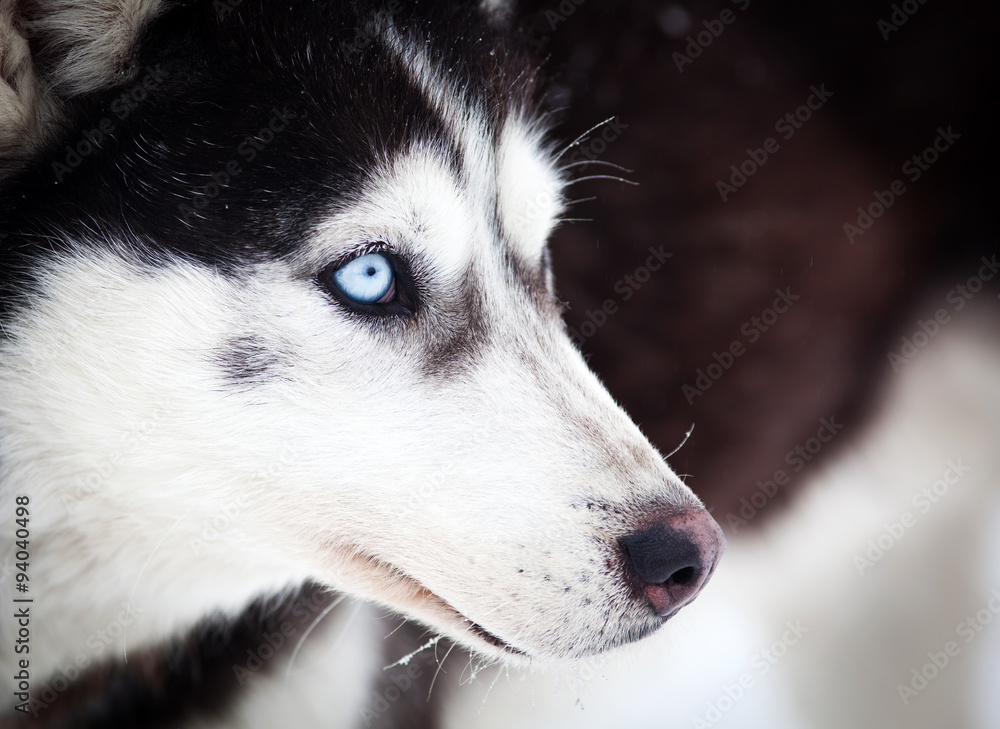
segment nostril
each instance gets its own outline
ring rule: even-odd
[[[621,543],[636,576],[646,584],[661,584],[673,579],[682,580],[682,574],[692,578],[694,572],[701,567],[701,558],[698,546],[690,536],[684,532],[661,525],[656,525],[640,533],[623,537]]]
[[[688,585],[694,582],[696,577],[700,573],[693,567],[684,567],[673,574],[667,581],[670,582],[681,585]]]
[[[699,509],[682,515],[661,518],[645,530],[622,538],[620,542],[625,558],[625,567],[633,583],[638,582],[642,592],[660,615],[668,615],[692,600],[703,587],[725,547],[725,540],[720,528],[707,512]]]

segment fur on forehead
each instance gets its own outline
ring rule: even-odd
[[[165,3],[156,10],[130,10],[129,34],[143,22],[148,43],[126,54],[141,76],[132,80],[113,73],[117,89],[78,97],[70,125],[52,145],[52,160],[37,160],[33,170],[8,181],[19,193],[18,209],[5,211],[9,230],[31,232],[36,219],[76,240],[91,240],[97,219],[104,239],[156,240],[152,257],[196,259],[217,269],[294,253],[338,201],[350,200],[384,164],[428,145],[453,158],[463,195],[477,198],[477,208],[492,207],[495,229],[522,258],[536,259],[560,209],[558,172],[547,158],[543,127],[536,120],[537,67],[523,51],[519,36],[479,4],[383,2],[304,3],[293,10],[261,0],[244,0],[220,16],[215,4],[204,0],[190,4]],[[129,91],[152,72],[153,87],[123,120],[114,116],[114,146],[89,156],[54,187],[52,162],[63,162],[66,147],[109,114],[109,100]],[[269,124],[277,115],[283,128],[251,162],[241,155],[239,146]],[[203,194],[234,161],[240,168],[210,200]],[[125,188],[116,183],[124,172],[134,182]],[[68,11],[74,4],[66,0],[58,6]],[[82,36],[65,42],[85,44]]]
[[[136,64],[141,36],[156,18],[177,6],[195,4],[176,0],[24,0],[16,9],[6,3],[0,11],[3,27],[10,30],[17,28],[24,37],[34,39],[36,64],[45,71],[47,85],[56,89],[65,96],[87,93],[121,83],[138,71]],[[496,27],[505,25],[510,16],[513,4],[511,0],[479,0],[478,13]],[[227,16],[241,3],[220,4],[203,0],[202,5],[211,5],[220,18]],[[402,0],[389,0],[383,9],[393,16],[402,10]],[[377,3],[355,2],[360,17],[367,10],[376,12],[380,9]]]
[[[338,209],[317,228],[318,251],[305,254],[311,268],[327,263],[321,256],[361,248],[373,241],[387,242],[395,249],[419,249],[443,275],[454,276],[466,269],[475,250],[484,250],[479,241],[488,240],[487,249],[505,246],[517,257],[534,269],[562,207],[562,180],[535,129],[518,119],[506,123],[498,148],[481,146],[482,159],[476,161],[477,170],[456,170],[440,144],[415,144],[396,158],[378,166],[349,202],[336,205]]]
[[[484,220],[493,233],[502,236],[515,254],[531,263],[536,262],[564,207],[562,192],[565,181],[545,136],[548,131],[535,111],[536,103],[532,97],[537,73],[535,66],[523,66],[514,77],[513,71],[497,73],[498,61],[486,89],[477,88],[465,80],[452,80],[450,72],[458,60],[428,46],[417,30],[399,29],[382,15],[372,22],[379,40],[398,59],[439,120],[452,150],[453,170],[449,175],[443,143],[412,148],[368,178],[373,198],[380,194],[384,201],[375,205],[382,210],[397,208],[395,218],[409,214],[418,220],[437,208],[444,220],[456,221],[465,236],[450,236],[456,245],[441,246],[446,268],[456,271],[467,259],[473,234],[486,234],[486,230],[471,230]],[[483,4],[484,12],[503,15],[503,6]],[[492,46],[488,55],[493,58],[505,50]],[[395,201],[387,199],[387,193],[399,195]]]
[[[457,276],[468,267],[473,250],[472,239],[488,234],[489,221],[484,219],[477,207],[475,194],[467,194],[460,178],[440,144],[416,144],[392,160],[377,166],[349,201],[339,203],[332,214],[318,226],[315,237],[317,245],[303,256],[307,273],[326,264],[330,258],[362,250],[375,241],[387,244],[399,253],[421,253],[443,276]]]

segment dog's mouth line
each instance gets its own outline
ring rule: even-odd
[[[396,609],[407,611],[406,603],[410,602],[423,603],[437,608],[436,612],[446,614],[452,623],[458,624],[468,633],[490,646],[512,656],[528,657],[528,653],[496,635],[458,610],[440,595],[427,587],[423,583],[392,563],[367,555],[354,554],[366,564],[368,569],[374,567],[385,576],[396,582],[398,587],[403,588],[402,594],[397,593],[397,600],[389,600],[389,605],[397,601]]]
[[[400,572],[401,577],[410,582],[428,599],[439,604],[458,619],[460,623],[464,625],[469,632],[488,644],[507,653],[519,656],[528,656],[525,652],[515,647],[503,639],[487,630],[482,626],[455,608],[445,599],[425,586],[417,580],[404,573]]]
[[[468,623],[469,630],[479,636],[481,639],[499,649],[512,654],[527,657],[526,653],[486,630],[479,624],[466,618],[462,618]]]

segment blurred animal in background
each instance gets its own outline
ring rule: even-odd
[[[5,328],[56,293],[77,295],[76,317],[11,371],[22,374],[59,360],[91,380],[108,362],[83,334],[111,321],[128,359],[122,391],[153,369],[164,393],[217,386],[214,416],[152,393],[123,411],[122,398],[78,404],[72,425],[86,431],[91,460],[11,460],[0,447],[0,469],[38,478],[37,462],[76,470],[80,478],[59,516],[85,496],[95,511],[93,528],[132,530],[124,574],[82,631],[33,617],[32,636],[66,650],[51,679],[31,671],[33,687],[77,708],[95,696],[164,716],[202,716],[208,726],[994,728],[1000,720],[996,56],[990,35],[998,10],[976,3],[975,14],[932,3],[482,2],[482,12],[371,5],[370,23],[347,22],[332,35],[315,7],[297,14],[226,0],[212,4],[129,3],[130,12],[56,23],[39,2],[3,6],[1,162],[6,178],[2,235]],[[564,411],[549,418],[516,403],[562,397],[574,380],[544,368],[532,387],[505,389],[488,404],[467,393],[458,420],[450,395],[495,340],[474,325],[473,312],[519,312],[533,322],[539,303],[493,306],[526,281],[526,291],[552,293],[543,241],[551,233],[551,266],[565,311],[565,334],[724,529],[730,551],[695,607],[640,644],[525,673],[475,658],[512,635],[491,621],[527,600],[486,557],[533,529],[526,550],[570,538],[570,524],[533,521],[549,513],[520,480],[540,466],[530,455],[560,432]],[[491,602],[474,626],[433,631],[310,582],[250,604],[234,586],[241,574],[261,578],[278,557],[250,559],[222,577],[202,557],[238,542],[249,556],[288,508],[273,486],[303,479],[299,464],[317,461],[293,434],[321,422],[357,444],[361,421],[333,425],[301,398],[301,352],[317,363],[316,328],[343,332],[327,320],[289,331],[302,311],[292,293],[324,266],[323,307],[348,306],[335,274],[366,255],[382,256],[399,296],[430,305],[434,333],[406,348],[380,346],[351,410],[370,413],[365,448],[329,466],[330,478],[348,481],[375,468],[409,472],[407,484],[379,481],[381,495],[406,492],[398,513],[365,515],[397,543],[358,553],[392,567],[379,586],[423,575],[383,555],[435,538],[434,586],[471,573],[467,603]],[[347,229],[393,244],[408,201],[434,211],[426,250],[464,251],[450,236],[500,243],[506,262],[478,260],[458,293],[440,258],[353,247]],[[371,395],[375,382],[406,380],[416,360],[448,374],[429,410]],[[171,442],[190,465],[170,476],[172,490],[156,490],[132,463]],[[106,483],[143,481],[139,495],[116,492],[132,509],[143,498],[164,516],[154,526],[99,508]],[[226,616],[189,630],[211,601],[188,600],[186,618],[162,625],[179,594],[227,594]],[[34,262],[130,261],[87,298],[96,279]],[[438,164],[401,168],[395,153],[413,140],[458,140],[425,158]],[[134,314],[162,302],[156,328],[202,307],[157,348],[142,338],[153,326]],[[518,98],[525,104],[528,146],[508,145],[509,104],[474,102]],[[566,637],[562,597],[548,601],[535,635]],[[325,120],[346,77],[363,120]],[[452,201],[465,193],[495,207],[503,236]],[[184,638],[133,654],[143,623]],[[459,528],[430,506],[448,503],[458,487],[471,512]],[[428,49],[388,74],[381,60],[423,37]],[[52,587],[33,610],[55,610],[82,593]],[[234,494],[240,483],[269,494],[267,514]],[[565,587],[550,569],[526,569],[524,580]],[[628,527],[602,527],[628,561]],[[274,416],[272,394],[313,414]],[[244,437],[250,425],[268,422],[268,447]],[[187,569],[161,573],[157,562],[200,557]],[[519,352],[524,321],[499,327]],[[67,428],[64,416],[37,422],[35,433]],[[309,370],[310,383],[354,365]],[[586,446],[571,469],[603,459]],[[358,129],[397,130],[373,144]],[[50,389],[15,388],[59,405]],[[67,567],[59,583],[79,589],[79,574]],[[356,149],[394,150],[357,163]],[[124,412],[95,429],[95,412]],[[243,311],[221,324],[206,311]],[[79,658],[108,668],[88,672],[71,663]],[[559,146],[541,128],[558,121]]]
[[[670,460],[727,531],[730,551],[690,622],[618,661],[595,663],[534,681],[499,679],[488,699],[469,697],[470,713],[481,726],[500,726],[503,705],[546,726],[624,725],[654,727],[994,727],[1000,714],[993,690],[1000,674],[1000,633],[993,611],[1000,573],[997,543],[997,382],[998,248],[995,95],[998,59],[989,36],[997,8],[974,2],[975,14],[932,3],[841,3],[835,9],[789,2],[594,2],[575,4],[531,3],[552,64],[562,70],[553,87],[552,105],[568,107],[568,137],[614,115],[616,133],[590,135],[575,160],[614,163],[634,186],[607,180],[581,184],[573,216],[590,221],[562,226],[552,238],[559,290],[573,304],[566,317],[591,365],[659,447],[671,451],[694,422],[694,433]],[[656,272],[646,265],[652,248],[670,259]],[[580,164],[581,175],[607,170]]]

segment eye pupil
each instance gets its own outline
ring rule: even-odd
[[[387,257],[378,253],[370,253],[351,260],[333,272],[333,281],[339,291],[350,300],[360,303],[378,303],[392,291],[394,280],[394,271]]]

